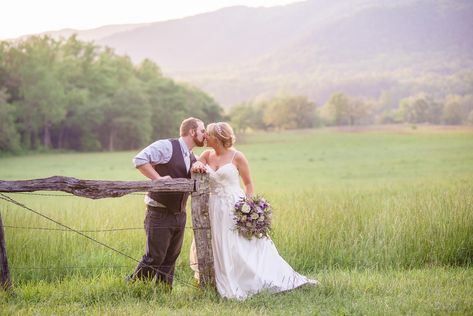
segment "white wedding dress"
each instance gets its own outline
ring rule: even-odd
[[[216,172],[208,166],[206,167],[210,178],[209,212],[211,225],[213,254],[217,289],[219,294],[223,297],[242,300],[265,289],[271,292],[280,292],[290,290],[305,284],[318,285],[318,281],[309,279],[295,272],[291,267],[279,254],[273,242],[270,238],[253,239],[249,240],[243,237],[234,229],[233,208],[238,199],[245,195],[240,186],[240,178],[236,166],[231,162],[222,166]],[[191,251],[191,266],[196,272],[195,245]]]

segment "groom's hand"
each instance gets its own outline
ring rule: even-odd
[[[202,162],[198,161],[192,165],[191,171],[195,173],[206,173],[206,169],[204,164]]]

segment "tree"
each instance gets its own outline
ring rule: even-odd
[[[344,125],[355,125],[366,124],[372,122],[371,114],[373,107],[373,105],[358,98],[350,97],[342,93],[334,93],[321,110],[321,114],[330,125],[335,125],[339,126]]]
[[[34,149],[37,140],[41,136],[42,145],[46,148],[51,148],[51,126],[65,118],[64,88],[58,74],[57,51],[58,43],[48,37],[32,37],[19,45],[19,50],[24,53],[20,58],[19,68],[17,69],[21,83],[20,88],[20,99],[18,103],[21,116],[22,128],[27,144],[31,142]]]
[[[347,96],[342,93],[334,93],[331,97],[327,103],[322,107],[321,111],[321,115],[324,120],[330,125],[348,125],[349,121],[348,117],[349,115],[349,101]]]
[[[20,137],[15,125],[15,115],[14,108],[11,104],[7,103],[8,96],[5,88],[0,88],[0,151],[13,152],[17,152],[20,148]]]
[[[106,148],[111,151],[118,149],[129,149],[136,148],[146,143],[150,136],[150,113],[149,104],[139,80],[135,76],[135,72],[132,64],[128,57],[115,56],[111,50],[106,50],[100,54],[98,65],[102,76],[101,84],[103,84],[101,93],[105,94],[104,102],[100,105],[103,120],[98,128],[102,148]]]
[[[464,112],[461,104],[452,100],[446,103],[445,103],[443,111],[443,120],[446,124],[457,125],[461,124],[464,120],[465,118],[465,114]]]
[[[440,123],[441,119],[442,111],[442,104],[434,100],[430,97],[424,94],[420,94],[408,98],[402,99],[400,103],[399,112],[405,122],[412,123],[432,123],[436,124]]]
[[[90,43],[85,43],[78,40],[75,36],[72,36],[60,44],[59,51],[59,76],[64,87],[66,115],[55,127],[53,131],[53,145],[57,148],[66,148],[78,150],[100,150],[100,143],[93,132],[100,124],[102,116],[98,113],[99,107],[95,106],[99,103],[100,98],[99,94],[92,95],[92,91],[95,91],[95,87],[100,85],[97,81],[94,65],[98,55],[97,47]]]
[[[140,147],[149,142],[152,137],[161,137],[174,136],[183,118],[195,115],[205,121],[215,121],[223,119],[223,110],[210,96],[195,87],[176,83],[171,79],[163,76],[158,66],[148,59],[137,66],[133,65],[128,57],[118,56],[111,49],[98,47],[91,43],[81,42],[74,36],[64,40],[54,40],[46,36],[32,38],[12,44],[0,41],[0,90],[4,94],[0,111],[3,134],[9,136],[14,144],[19,133],[21,147],[28,149],[46,148],[64,148],[80,150],[121,149],[128,149]],[[2,146],[9,148],[13,145],[4,143]],[[15,130],[10,128],[13,123]]]
[[[308,128],[313,127],[315,120],[315,104],[311,102],[305,96],[278,96],[269,101],[265,108],[263,116],[263,120],[266,125],[281,129],[285,129]]]
[[[231,123],[236,132],[244,133],[247,129],[251,127],[251,122],[253,118],[255,110],[253,105],[250,103],[242,103],[231,108],[229,115],[231,119]]]
[[[457,95],[450,95],[446,98],[443,110],[442,118],[444,123],[456,125],[463,124],[467,123],[469,113],[473,110],[473,95],[467,95],[463,96]]]
[[[442,114],[444,105],[440,102],[437,101],[430,97],[427,98],[428,106],[427,117],[427,121],[433,124],[440,124],[442,120]]]
[[[157,80],[151,81],[148,85],[149,97],[152,115],[152,134],[154,138],[171,137],[175,135],[179,128],[181,121],[189,116],[193,116],[203,120],[205,122],[214,122],[219,121],[223,118],[222,109],[211,97],[194,87],[183,84],[179,85],[172,80],[164,77]]]
[[[316,110],[316,106],[314,102],[309,101],[307,97],[303,96],[296,96],[288,99],[289,104],[288,106],[295,114],[295,120],[298,128],[312,128],[315,123]]]
[[[469,125],[473,125],[473,111],[471,111],[468,116],[467,118],[467,122]]]

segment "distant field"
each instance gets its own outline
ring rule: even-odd
[[[177,312],[207,314],[219,311],[230,314],[236,311],[253,314],[278,313],[332,313],[365,314],[380,313],[386,307],[386,313],[472,313],[473,275],[473,129],[463,128],[411,127],[407,126],[360,129],[328,129],[250,134],[239,136],[237,148],[245,153],[249,161],[257,192],[265,195],[275,208],[272,238],[283,256],[296,270],[323,281],[321,287],[277,296],[261,295],[245,303],[223,301],[212,295],[202,295],[177,282],[175,291],[169,295],[147,286],[124,287],[122,277],[132,271],[135,263],[70,232],[5,228],[7,247],[13,278],[18,294],[17,298],[5,298],[4,308],[11,313],[24,312],[33,313],[36,307],[43,313],[88,311],[92,313],[151,313],[158,310],[172,314]],[[144,233],[142,229],[144,207],[141,194],[95,201],[69,196],[52,197],[20,194],[8,194],[20,202],[57,220],[80,230],[94,230],[129,228],[134,230],[94,232],[88,234],[136,258],[142,255],[144,247]],[[85,153],[42,154],[0,159],[0,179],[7,180],[36,178],[60,175],[88,179],[144,180],[130,163],[135,152]],[[0,206],[4,226],[58,228],[55,224],[2,200]],[[192,233],[189,227],[177,269],[177,278],[185,282],[193,282],[187,258]],[[273,304],[280,299],[287,303],[287,307]]]

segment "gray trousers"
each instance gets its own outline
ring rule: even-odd
[[[156,208],[148,207],[145,218],[144,225],[147,240],[146,243],[146,251],[141,260],[138,264],[133,274],[133,279],[153,279],[156,275],[156,282],[160,283],[164,283],[172,287],[175,263],[180,253],[183,241],[186,222],[186,212],[172,212],[165,209],[151,210]]]

